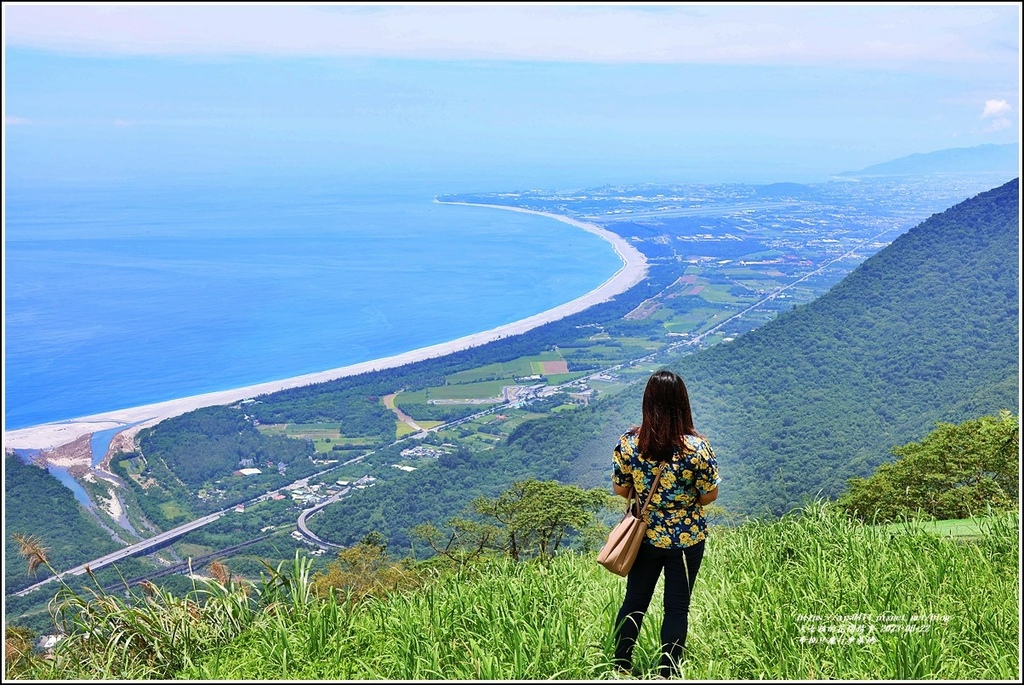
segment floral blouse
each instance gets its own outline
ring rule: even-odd
[[[687,435],[684,439],[685,449],[682,454],[678,451],[663,469],[658,489],[652,499],[648,514],[647,543],[660,548],[681,548],[693,545],[706,538],[707,524],[702,507],[696,496],[712,491],[720,481],[716,457],[708,441],[702,437]],[[623,434],[613,452],[613,482],[624,488],[635,487],[641,506],[645,500],[649,487],[653,484],[659,461],[646,459],[637,449],[637,435],[635,430]]]

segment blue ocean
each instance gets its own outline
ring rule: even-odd
[[[25,183],[7,187],[5,227],[5,427],[9,430],[321,371],[417,349],[522,319],[576,298],[606,281],[622,264],[609,244],[592,234],[548,218],[494,209],[434,203],[439,184],[354,184],[294,179],[264,183],[118,181],[57,187]]]

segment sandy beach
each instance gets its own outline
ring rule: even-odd
[[[51,450],[72,443],[95,432],[129,425],[133,428],[121,433],[134,433],[142,428],[202,407],[229,404],[245,399],[282,390],[323,382],[367,372],[396,367],[482,345],[500,338],[517,335],[604,302],[632,287],[646,276],[648,266],[644,256],[621,237],[598,226],[560,215],[508,206],[453,202],[449,204],[480,206],[539,215],[555,219],[595,234],[608,241],[623,262],[623,266],[610,278],[595,289],[576,299],[536,315],[489,330],[442,343],[383,358],[291,378],[86,416],[74,419],[4,432],[4,448]]]

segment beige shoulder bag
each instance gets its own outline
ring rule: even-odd
[[[631,488],[627,501],[627,507],[624,517],[611,531],[608,539],[597,558],[598,563],[617,575],[627,576],[635,560],[641,543],[648,527],[646,516],[652,498],[660,483],[660,477],[665,464],[661,464],[657,470],[655,480],[640,511],[635,510],[639,504],[635,489]]]

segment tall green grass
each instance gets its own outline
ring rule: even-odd
[[[515,563],[505,557],[447,573],[421,590],[368,600],[352,606],[336,602],[323,602],[310,606],[308,611],[257,623],[241,637],[198,668],[190,670],[186,677],[202,679],[360,679],[415,680],[458,679],[489,680],[549,678],[558,679],[593,679],[609,671],[608,639],[620,592],[618,584],[589,557],[574,554],[558,557],[547,566],[539,562]]]
[[[960,541],[911,524],[890,529],[855,523],[826,505],[816,504],[798,514],[768,523],[748,523],[734,530],[718,530],[710,544],[691,610],[692,638],[688,643],[686,677],[698,679],[981,679],[1013,679],[1019,674],[1019,514],[991,516],[979,524],[979,537]]]
[[[822,502],[779,520],[713,528],[691,606],[689,636],[681,676],[696,680],[914,679],[1013,680],[1019,675],[1019,516],[1015,512],[980,520],[976,537],[954,539],[916,526],[874,527],[853,521]],[[313,598],[299,560],[293,572],[280,574],[259,593],[260,607],[231,640],[207,640],[172,672],[175,679],[232,680],[468,680],[601,680],[610,676],[612,626],[626,581],[607,572],[588,554],[563,554],[545,563],[494,559],[456,570],[442,570],[423,587],[352,603],[339,596],[331,600]],[[655,677],[661,616],[660,583],[635,651],[634,665],[643,679]],[[81,669],[64,673],[37,671],[45,679],[89,678]],[[153,677],[151,663],[135,677]]]

